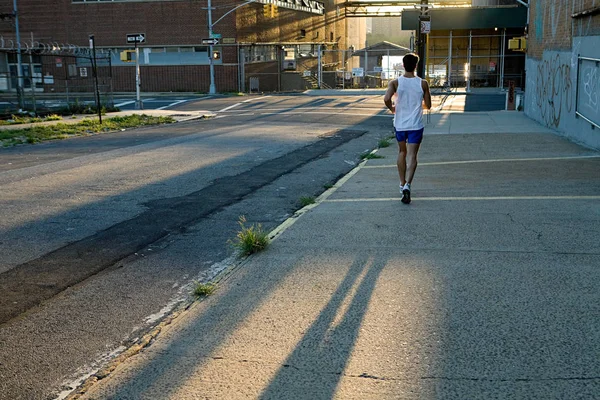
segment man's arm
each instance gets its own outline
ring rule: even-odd
[[[425,79],[422,79],[423,98],[425,105],[426,109],[431,109],[432,104],[430,91],[428,83]]]
[[[387,90],[384,96],[384,102],[388,109],[393,113],[395,113],[395,107],[392,102],[392,98],[394,94],[395,94],[397,89],[396,84],[397,82],[394,78],[394,80],[389,81]]]

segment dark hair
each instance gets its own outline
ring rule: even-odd
[[[419,61],[419,57],[417,54],[411,53],[407,53],[403,58],[403,63],[405,71],[410,72],[414,72]]]

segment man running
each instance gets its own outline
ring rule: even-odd
[[[397,166],[400,179],[400,192],[402,196],[401,202],[408,205],[411,201],[411,185],[417,166],[417,155],[423,136],[424,127],[423,120],[423,102],[427,109],[431,109],[431,98],[428,82],[415,75],[415,70],[419,60],[418,54],[408,53],[403,58],[405,73],[397,79],[390,81],[383,102],[394,115],[394,128],[399,147]],[[392,98],[397,93],[396,105],[392,103]]]

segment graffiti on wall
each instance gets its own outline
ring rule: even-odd
[[[562,114],[571,112],[573,108],[573,90],[571,76],[571,66],[567,63],[561,62],[559,55],[558,54],[550,59],[543,60],[538,64],[535,89],[536,93],[536,102],[543,121],[549,126],[554,127],[558,127],[560,123]]]
[[[577,111],[584,116],[599,125],[600,125],[600,61],[581,59],[579,65]]]

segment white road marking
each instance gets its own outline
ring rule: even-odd
[[[490,196],[488,197],[419,197],[417,201],[496,201],[501,200],[505,201],[516,200],[600,200],[600,196]],[[324,202],[336,203],[349,202],[379,202],[400,201],[400,197],[389,197],[387,198],[363,198],[341,199],[337,199],[325,200]]]
[[[600,158],[600,155],[588,155],[586,156],[575,156],[553,157],[527,158],[501,159],[479,160],[453,161],[441,162],[420,162],[418,166],[426,166],[449,165],[461,164],[482,163],[507,162],[539,161],[571,160],[582,159],[589,159]],[[388,164],[384,165],[373,165],[365,166],[365,168],[397,168],[396,164]]]
[[[260,108],[260,111],[278,111],[282,112],[291,111],[295,112],[303,110],[329,110],[342,112],[347,113],[355,109],[363,111],[370,111],[379,112],[386,111],[385,108],[375,108],[353,107],[343,107],[345,108],[337,107],[315,107],[301,106],[299,107],[295,107],[273,108]],[[388,115],[391,117],[394,115],[390,114]]]
[[[303,112],[297,111],[291,112],[282,112],[266,112],[261,112],[257,114],[264,115],[300,115],[309,114],[326,115],[333,116],[331,112],[321,112],[311,111]],[[367,114],[352,113],[343,117],[346,118],[352,116],[377,117],[381,117],[390,118],[390,115]],[[230,115],[231,118],[237,115]]]
[[[232,105],[217,111],[218,112],[224,112],[229,110],[240,105],[242,105],[242,103],[237,103]]]
[[[252,98],[242,101],[242,103],[247,103],[255,100],[267,98],[272,97],[271,95],[266,95],[268,96],[264,96]]]
[[[217,111],[218,112],[225,112],[232,109],[233,108],[241,105],[255,100],[267,98],[271,97],[273,96],[267,95],[269,96],[265,96],[248,99],[238,103],[232,105]]]
[[[158,108],[158,110],[162,110],[167,108],[172,107],[185,102],[189,100],[178,100],[166,106],[165,106]]]
[[[115,107],[120,107],[131,104],[135,103],[135,101],[126,101],[121,103],[115,104]]]

